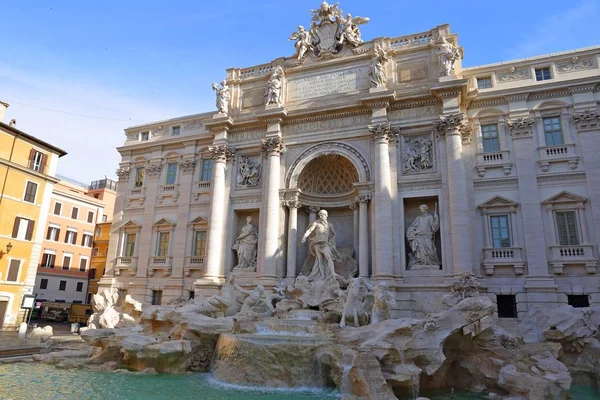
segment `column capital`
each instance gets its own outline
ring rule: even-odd
[[[303,206],[302,205],[297,199],[293,199],[291,200],[287,200],[283,202],[285,206],[286,206],[291,209],[297,209]]]
[[[119,181],[126,181],[129,179],[131,171],[131,167],[129,166],[125,166],[118,168],[115,172],[118,177]]]
[[[349,206],[349,207],[351,210],[355,210],[358,209],[358,202],[352,202]]]
[[[310,206],[308,207],[309,211],[309,212],[318,213],[321,209],[320,207],[316,206]]]
[[[510,130],[510,135],[515,139],[523,138],[532,137],[533,133],[533,128],[535,124],[536,120],[534,117],[526,117],[513,120],[507,121],[507,124]]]
[[[368,203],[371,199],[371,195],[369,194],[359,194],[357,197],[357,202],[360,203]]]
[[[436,134],[442,137],[449,135],[462,134],[459,130],[463,125],[465,116],[461,113],[457,113],[455,114],[451,114],[443,117],[438,121],[434,122],[433,129]]]
[[[392,132],[391,128],[389,123],[378,123],[380,124],[369,125],[368,128],[371,134],[371,138],[375,141],[379,143],[389,143],[395,136],[395,132]]]
[[[235,149],[230,147],[226,144],[211,146],[209,148],[209,152],[211,156],[215,162],[225,162],[233,158],[235,153]]]
[[[261,148],[264,154],[268,156],[269,155],[279,155],[283,150],[283,142],[282,138],[278,137],[273,137],[262,140]]]
[[[573,113],[572,116],[573,120],[578,131],[600,130],[600,112],[596,110],[584,110],[586,111]]]

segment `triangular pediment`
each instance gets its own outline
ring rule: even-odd
[[[485,202],[479,205],[478,208],[484,208],[482,209],[488,208],[511,207],[517,207],[518,203],[514,201],[504,197],[498,195],[493,197]]]
[[[111,229],[111,232],[114,232],[125,229],[134,230],[141,229],[141,225],[137,224],[134,220],[129,220]]]
[[[550,204],[551,205],[557,204],[576,203],[584,203],[588,200],[586,198],[570,192],[566,191],[561,191],[561,192],[553,196],[542,202],[542,204],[546,205]]]
[[[204,217],[200,216],[190,222],[189,225],[207,225],[208,223],[208,219]]]
[[[173,222],[166,218],[161,218],[161,219],[154,223],[153,227],[172,227],[176,226],[176,223]]]

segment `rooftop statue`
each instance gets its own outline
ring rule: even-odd
[[[333,55],[340,53],[346,45],[354,48],[363,43],[360,31],[357,26],[369,22],[369,18],[358,17],[353,17],[348,13],[344,19],[343,13],[338,4],[330,5],[324,0],[318,10],[310,10],[312,17],[312,21],[309,31],[300,25],[297,31],[292,34],[288,40],[296,40],[296,57],[299,63],[303,63],[306,55],[312,55],[318,58],[328,54]]]
[[[438,48],[438,54],[440,57],[440,61],[441,65],[440,70],[440,77],[445,77],[454,76],[454,67],[456,62],[460,57],[460,52],[459,48],[451,43],[442,35],[435,43]]]
[[[282,90],[283,86],[284,72],[281,66],[277,66],[273,71],[267,83],[267,86],[265,94],[265,101],[266,105],[277,104],[275,105],[281,106],[283,105]]]
[[[216,106],[219,113],[224,114],[228,114],[229,108],[229,104],[231,97],[227,84],[224,79],[221,83],[221,88],[219,88],[217,83],[212,83],[212,88],[216,93]]]

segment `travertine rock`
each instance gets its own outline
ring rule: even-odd
[[[42,341],[46,341],[47,340],[51,337],[53,336],[53,330],[52,326],[46,325],[48,326],[34,328],[27,336],[28,339],[38,339]]]

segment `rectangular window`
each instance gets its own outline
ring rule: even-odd
[[[24,218],[19,217],[15,217],[15,219],[13,227],[12,238],[23,240],[32,240],[34,227],[35,225],[35,221]]]
[[[171,185],[175,184],[176,180],[177,170],[177,163],[168,163],[167,167],[166,182],[167,185]]]
[[[79,209],[76,207],[72,207],[71,218],[73,219],[77,219],[78,217],[78,213]]]
[[[149,132],[142,132],[141,135],[141,141],[148,141],[149,139]]]
[[[48,268],[54,268],[55,262],[55,254],[49,253],[44,253],[42,257],[42,260],[41,267]]]
[[[18,260],[14,259],[10,261],[8,272],[7,274],[6,281],[15,282],[19,281],[18,280],[19,272],[21,261],[22,260]]]
[[[135,188],[142,188],[144,184],[145,167],[137,167],[136,169],[135,184]]]
[[[192,256],[203,256],[205,255],[206,239],[206,231],[194,231],[194,244]]]
[[[492,84],[491,77],[483,77],[481,78],[477,78],[477,85],[478,89],[484,89],[491,88],[492,86]]]
[[[102,218],[102,222],[107,222],[107,215],[103,215]]]
[[[66,289],[66,285],[67,281],[65,281],[61,280],[59,283],[59,290],[61,291],[65,291]]]
[[[566,212],[556,212],[556,219],[560,245],[579,245],[579,241],[577,233],[577,228],[574,211],[568,211]]]
[[[82,244],[80,245],[87,247],[92,247],[92,235],[88,234],[84,234],[82,238]]]
[[[156,255],[159,256],[164,257],[168,256],[170,233],[171,232],[159,232],[158,235],[157,251]]]
[[[87,264],[88,260],[85,258],[81,258],[80,261],[79,271],[81,272],[85,272],[87,269]]]
[[[92,256],[98,256],[99,254],[99,249],[96,247],[95,247],[92,252]]]
[[[492,240],[492,245],[494,248],[509,247],[511,246],[510,240],[509,229],[508,215],[498,215],[496,216],[490,216],[490,221]]]
[[[124,254],[122,254],[126,257],[133,257],[134,255],[136,240],[136,234],[134,233],[127,233],[125,236],[125,241]]]
[[[153,290],[152,293],[152,300],[151,304],[154,305],[161,305],[162,299],[162,291],[158,290]]]
[[[89,223],[93,223],[94,221],[94,212],[90,211],[88,212],[87,221]]]
[[[37,151],[32,149],[30,155],[31,159],[30,160],[30,169],[31,169],[38,172],[43,172],[44,160],[45,157],[43,153]]]
[[[484,152],[496,152],[500,151],[500,147],[498,133],[498,128],[497,124],[486,124],[481,126],[483,149]]]
[[[58,241],[59,237],[60,230],[58,228],[50,226],[48,229],[46,237],[46,240],[54,241]]]
[[[551,75],[550,68],[538,68],[540,69],[535,69],[536,81],[542,81],[551,79]]]
[[[37,183],[32,182],[28,181],[27,183],[25,192],[23,200],[30,203],[35,203],[35,200],[38,186]]]
[[[47,289],[48,281],[48,279],[41,279],[40,282],[40,289]]]
[[[585,308],[590,306],[589,300],[589,296],[587,295],[567,295],[568,299],[568,304],[575,308]]]
[[[551,146],[560,145],[564,144],[564,142],[561,124],[560,117],[548,117],[543,119],[544,131],[546,143],[547,146]]]
[[[172,129],[172,136],[179,136],[180,132],[180,126],[173,126]]]
[[[515,295],[497,295],[497,299],[498,317],[501,318],[517,318],[517,314],[516,297]]]
[[[97,237],[103,236],[102,235],[102,229],[103,228],[99,227],[97,229],[97,235],[96,233]]]
[[[71,244],[75,245],[76,243],[77,236],[77,232],[69,230],[66,233],[65,239],[65,243]]]
[[[53,214],[57,215],[61,215],[62,205],[61,203],[56,202],[54,205],[54,207]]]
[[[64,270],[69,270],[71,261],[71,256],[69,255],[65,255],[63,259],[63,263],[62,268]]]
[[[83,282],[77,282],[76,287],[76,291],[78,292],[82,292],[83,290]]]
[[[208,181],[212,180],[213,160],[211,159],[204,159],[202,163],[201,177],[200,180],[203,181]]]

